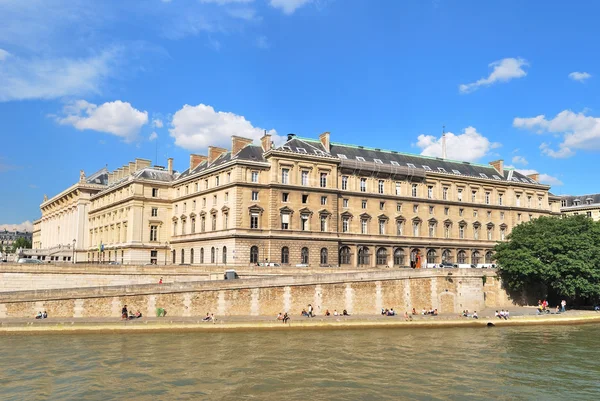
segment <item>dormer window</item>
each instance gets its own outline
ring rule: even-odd
[[[365,162],[363,161],[365,161],[364,157],[356,156],[356,160],[359,161]]]
[[[380,159],[374,159],[374,162],[377,164],[383,164],[382,160]]]
[[[446,170],[442,167],[438,167],[438,171],[444,173],[446,173]]]
[[[297,152],[301,153],[305,153],[306,154],[307,152],[305,148],[302,148],[298,147],[296,148]]]
[[[290,146],[282,146],[282,147],[284,150],[289,151],[291,152],[292,150]]]
[[[399,163],[396,161],[390,161],[391,164],[395,166],[399,166]]]
[[[457,170],[453,169],[452,172],[457,175],[461,175],[461,172]]]
[[[487,178],[489,177],[484,173],[480,173],[480,177],[488,179]]]
[[[416,168],[416,166],[415,165],[411,163],[407,163],[407,166],[410,168]]]
[[[343,159],[347,159],[347,156],[344,154],[337,154],[338,158]]]
[[[493,178],[497,180],[501,180],[501,178],[497,175],[493,175]]]
[[[428,171],[432,171],[432,170],[429,166],[425,165],[422,166],[424,170]]]

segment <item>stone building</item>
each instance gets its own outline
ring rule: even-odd
[[[565,215],[585,215],[591,218],[595,221],[600,221],[600,194],[589,194],[591,195],[572,196],[568,195],[560,197],[561,207],[561,212]]]
[[[549,187],[537,182],[538,176],[525,176],[512,169],[505,169],[501,160],[482,165],[331,142],[329,132],[316,139],[300,138],[290,134],[286,143],[274,149],[268,134],[263,137],[259,146],[244,138],[233,136],[231,150],[209,146],[207,156],[191,155],[189,167],[172,184],[172,214],[170,234],[171,263],[245,265],[259,263],[279,263],[283,265],[336,265],[355,267],[430,265],[442,262],[482,264],[491,262],[493,245],[506,238],[514,226],[542,215],[559,214],[559,199],[549,194]]]
[[[6,230],[0,230],[0,249],[12,249],[14,243],[17,239],[21,238],[25,239],[32,243],[32,233],[25,231],[10,231]]]

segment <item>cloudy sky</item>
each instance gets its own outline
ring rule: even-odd
[[[107,165],[112,169],[140,156],[164,165],[167,157],[175,157],[175,169],[185,170],[191,152],[204,152],[208,144],[228,146],[231,134],[257,138],[266,130],[279,138],[291,132],[311,137],[330,130],[334,141],[440,156],[442,126],[448,133],[448,158],[486,163],[502,157],[507,164],[530,173],[536,171],[557,195],[600,192],[593,161],[600,153],[600,69],[598,45],[600,3],[589,0],[568,8],[563,1],[529,2],[433,1],[307,0],[109,0],[98,2],[83,0],[0,0],[0,114],[2,118],[2,144],[0,148],[0,223],[28,226],[27,222],[37,218],[44,193],[52,196],[77,181],[80,168],[89,174]]]

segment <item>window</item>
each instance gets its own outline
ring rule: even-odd
[[[181,249],[181,259],[180,263],[183,264],[185,263],[185,250],[183,249]]]
[[[464,239],[465,237],[465,226],[463,225],[459,225],[459,237],[460,239]]]
[[[231,181],[231,172],[228,172],[227,175],[227,183],[230,183]]]
[[[360,181],[360,191],[362,192],[366,192],[366,186],[367,182],[366,178],[361,178]]]
[[[443,187],[442,192],[442,196],[443,200],[448,200],[448,187]]]
[[[158,215],[158,209],[156,208],[152,208],[151,212],[151,216],[153,217],[157,217]]]
[[[473,238],[476,240],[480,239],[479,238],[479,234],[480,228],[477,224],[473,229]]]
[[[384,194],[384,182],[383,180],[379,180],[378,183],[378,193],[380,194]]]
[[[154,250],[153,249],[150,253],[150,263],[156,265],[157,263],[158,251]]]
[[[386,222],[384,219],[380,219],[379,222],[379,233],[380,235],[384,235],[386,234],[385,230]]]
[[[327,196],[321,196],[321,205],[326,205],[327,203]]]
[[[195,192],[199,192],[200,188],[199,184],[197,181],[195,184]]]
[[[343,159],[347,159],[347,156],[344,154],[337,154],[338,158]]]
[[[411,168],[415,169],[417,167],[412,163],[407,163],[407,165],[410,169]]]
[[[361,234],[367,234],[368,228],[368,220],[366,218],[362,218],[364,219],[361,219]]]
[[[289,248],[287,247],[282,247],[281,252],[281,264],[289,264]]]
[[[477,191],[472,191],[471,202],[474,202],[472,203],[476,202]]]
[[[428,186],[428,190],[427,193],[428,199],[433,199],[433,186]]]
[[[411,192],[413,197],[417,197],[417,191],[418,185],[416,184],[412,184],[412,192]]]
[[[347,199],[343,199],[343,208],[348,208],[349,206],[349,200]]]
[[[157,241],[158,227],[159,226],[153,225],[151,226],[150,227],[150,241]]]
[[[193,200],[192,206],[192,210],[196,210],[196,200]]]
[[[289,182],[289,169],[285,168],[283,168],[281,172],[281,180],[282,184],[288,184]]]
[[[216,229],[216,224],[217,218],[216,214],[213,214],[211,217],[211,227],[212,231],[215,231]]]
[[[449,207],[445,207],[444,210],[444,215],[448,216],[449,214]]]
[[[350,264],[351,255],[350,254],[350,248],[346,246],[345,246],[341,248],[340,247],[339,255],[340,253],[339,260],[340,264]]]
[[[487,240],[492,240],[493,238],[493,228],[492,226],[488,226],[487,229]]]
[[[158,188],[152,188],[152,197],[156,198],[157,197],[159,196],[159,192]]]
[[[327,186],[327,173],[320,173],[320,187],[322,188],[326,188]]]
[[[285,214],[281,214],[281,228],[284,230],[290,229],[289,228],[290,215],[287,213],[283,213]]]
[[[258,229],[259,227],[259,218],[258,213],[252,213],[250,219],[250,228],[253,229]]]
[[[516,205],[518,208],[521,204],[520,199],[521,201],[521,195],[517,194],[516,197]]]
[[[478,217],[478,210],[473,210],[473,217],[476,217],[474,218]]]
[[[328,263],[328,252],[327,248],[322,248],[320,252],[320,264],[323,265],[327,265]]]
[[[418,213],[418,205],[413,205],[413,211],[414,213]]]
[[[213,195],[213,205],[216,205],[217,203],[217,195]]]
[[[429,237],[433,238],[434,237],[436,236],[436,232],[435,234],[436,228],[436,224],[434,222],[430,222],[429,225]]]
[[[463,189],[459,188],[457,191],[457,200],[460,202],[462,202],[463,198]]]
[[[403,211],[402,210],[402,205],[401,203],[397,203],[396,207],[396,211],[399,212]]]
[[[506,230],[503,226],[500,230],[501,238],[502,241],[506,240],[505,239],[506,234]]]
[[[586,217],[590,218],[592,217],[592,213],[591,211],[587,211],[586,213]],[[530,221],[531,219],[531,214],[530,216]]]
[[[432,171],[432,170],[429,166],[425,165],[422,166],[424,170],[428,171]]]
[[[203,197],[202,200],[202,207],[206,207],[206,197]]]
[[[399,266],[403,266],[405,257],[404,252],[401,248],[397,248],[394,252],[394,265]]]
[[[301,230],[304,231],[308,231],[309,229],[309,216],[305,214],[303,215],[301,215]]]
[[[289,193],[282,193],[282,202],[286,203],[289,202]]]
[[[420,225],[418,221],[414,221],[413,224],[413,236],[418,237],[420,234]]]
[[[178,213],[178,206],[176,203],[175,208],[175,215],[179,214]]]
[[[464,210],[465,209],[461,208],[459,210],[459,216],[463,216],[464,214]]]
[[[521,221],[521,213],[518,213],[517,216],[517,221]]]
[[[259,259],[259,251],[257,246],[252,246],[250,249],[250,263],[257,264]]]
[[[446,173],[446,170],[444,168],[440,167],[438,167],[438,171],[444,173]]]
[[[206,217],[204,216],[202,216],[201,219],[201,232],[205,232],[206,221]]]
[[[397,196],[401,195],[401,184],[400,182],[396,182],[395,185],[395,193]]]
[[[396,223],[396,231],[398,236],[402,236],[403,234],[403,221],[401,220],[397,220]]]
[[[500,212],[500,220],[504,220],[505,213],[504,212]]]
[[[449,239],[451,235],[451,225],[450,223],[446,223],[444,226],[444,238]]]
[[[542,208],[542,197],[538,197],[538,208]]]
[[[174,222],[173,225],[173,235],[176,236],[177,234],[177,222]]]
[[[457,257],[457,263],[461,264],[465,264],[466,262],[466,252],[462,250],[458,252]]]
[[[342,176],[341,187],[342,190],[347,190],[348,184],[348,177],[346,176]]]
[[[185,201],[183,204],[182,210],[184,214],[185,212],[186,214],[186,209],[187,205]]]
[[[228,229],[228,213],[224,213],[223,216],[223,229]]]
[[[191,232],[192,234],[195,233],[195,226],[196,220],[197,219],[193,218],[191,220]]]
[[[379,164],[383,164],[382,160],[380,159],[374,159],[374,163]]]
[[[561,200],[561,207],[566,207],[567,205],[567,201],[565,200]]]
[[[251,200],[254,201],[258,201],[258,193],[259,195],[258,191],[252,191],[251,196]]]
[[[461,172],[457,170],[453,169],[452,172],[457,175],[461,175]]]
[[[362,200],[361,205],[362,209],[366,209],[367,207],[367,202],[366,200]]]
[[[386,248],[379,248],[376,253],[376,261],[377,265],[387,265],[387,252]]]
[[[485,204],[490,204],[490,192],[485,192]]]
[[[209,185],[209,180],[207,179],[205,179],[204,184],[204,189],[208,189]]]
[[[426,260],[428,264],[432,264],[436,263],[436,261],[437,257],[436,252],[434,249],[430,249],[429,251],[428,249],[426,256]]]
[[[302,171],[301,174],[301,185],[303,186],[307,186],[309,185],[308,181],[309,176],[309,172],[307,171]]]
[[[225,264],[227,263],[227,248],[225,245],[222,249],[222,263]]]
[[[396,161],[390,161],[391,164],[395,166],[399,166],[399,163]]]
[[[259,174],[258,171],[252,171],[251,176],[251,181],[254,183],[258,183],[259,178]]]
[[[364,157],[356,156],[356,160],[359,161],[365,162],[363,161],[365,161]]]
[[[384,210],[385,208],[385,202],[383,201],[382,200],[379,204],[379,206],[380,210]]]
[[[429,206],[429,214],[432,215],[434,214],[434,208],[433,206]]]
[[[327,216],[323,215],[321,216],[320,217],[320,228],[321,232],[326,232],[327,230]]]
[[[503,204],[503,193],[499,193],[498,196],[498,205],[502,206]]]
[[[303,194],[302,197],[302,203],[305,204],[308,202],[308,196],[307,194]]]
[[[220,178],[221,177],[217,176],[215,178],[215,186],[217,186],[217,188],[220,184]]]
[[[358,252],[358,265],[368,265],[370,264],[370,260],[369,249],[366,247],[359,247]]]
[[[190,264],[193,264],[194,262],[194,248],[191,248],[190,251]]]
[[[342,220],[342,232],[346,233],[349,232],[349,218],[347,217],[343,217]]]
[[[307,247],[303,247],[301,250],[301,264],[309,265],[309,251]]]

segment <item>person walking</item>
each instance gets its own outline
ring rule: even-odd
[[[566,312],[566,300],[563,299],[561,302],[561,312]]]
[[[314,317],[313,310],[313,308],[311,304],[308,304],[308,317]]]

